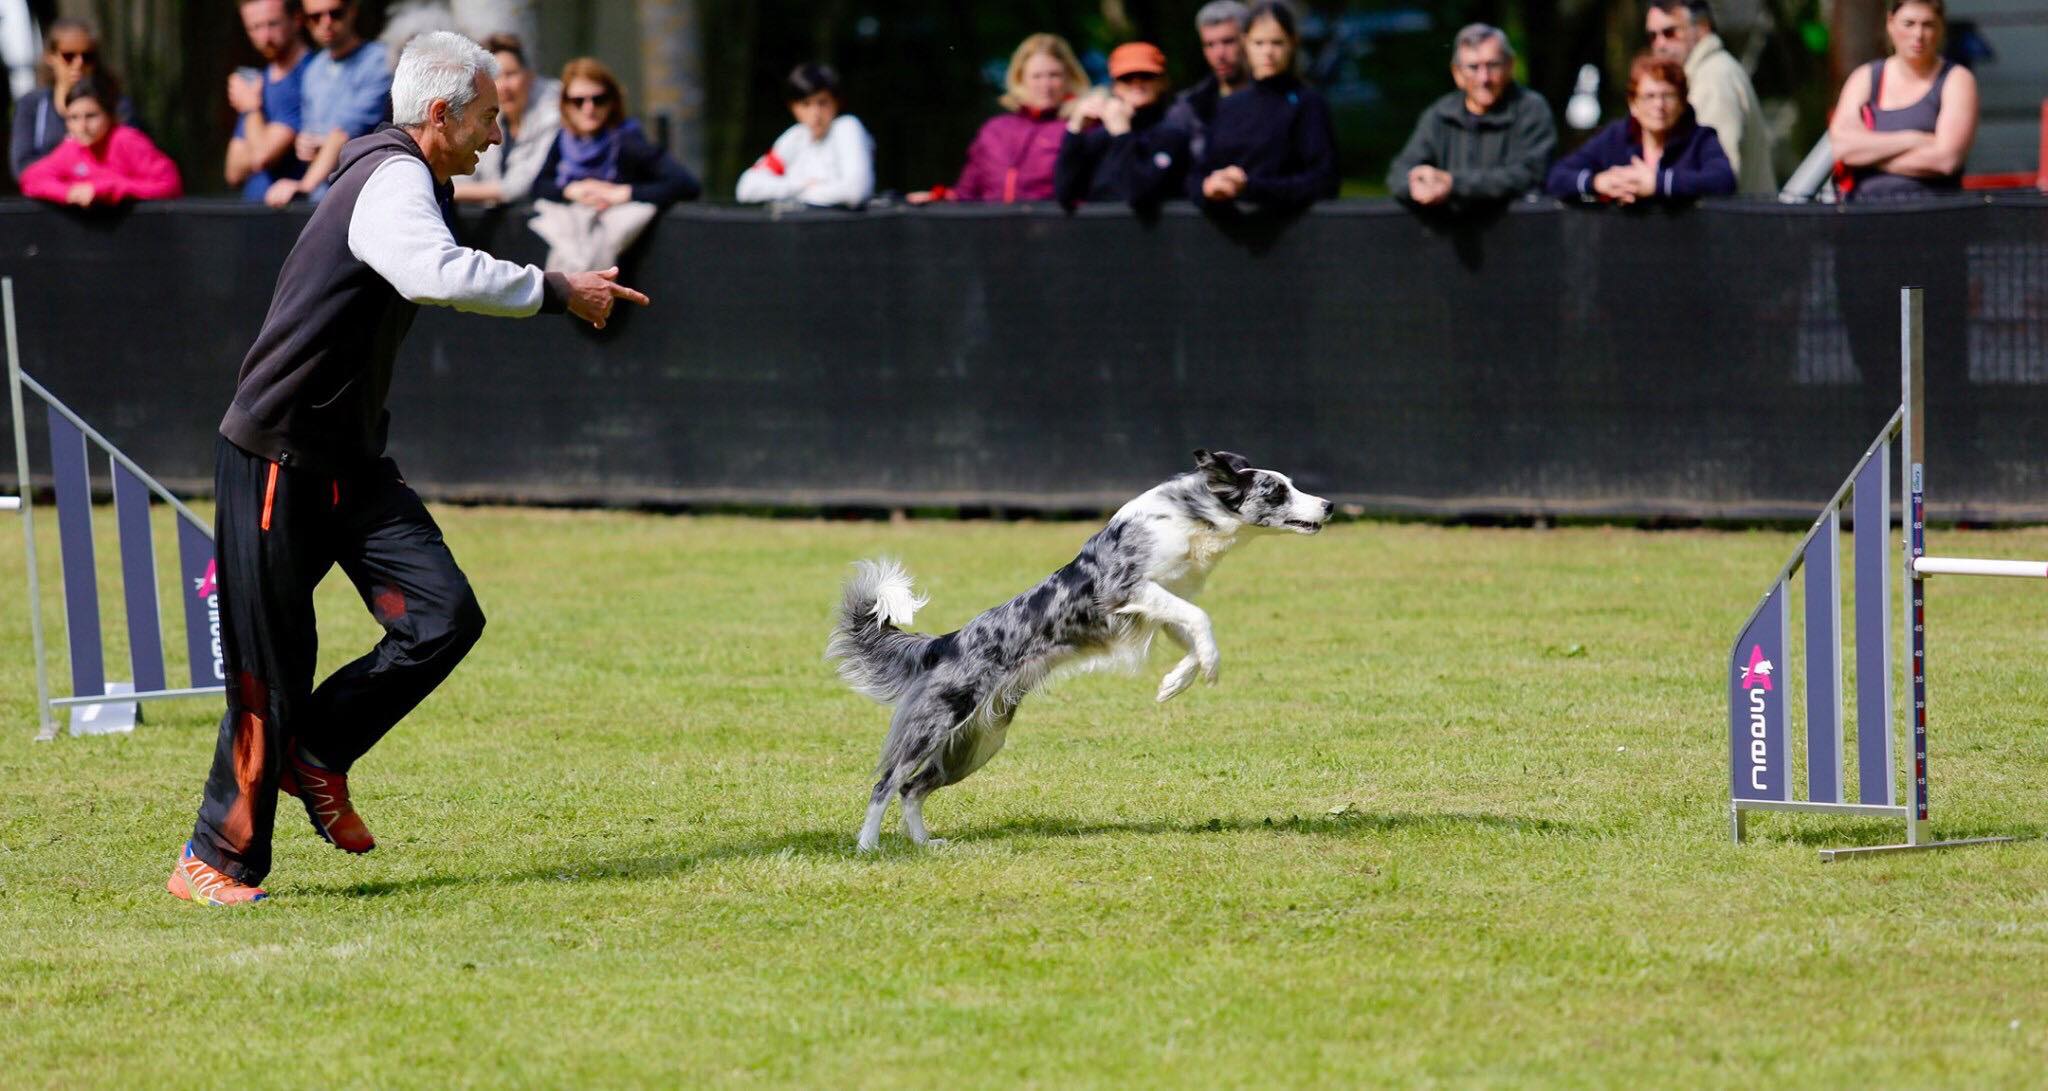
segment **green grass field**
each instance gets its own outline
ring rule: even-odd
[[[1005,754],[927,807],[943,848],[914,851],[893,828],[874,859],[852,852],[885,714],[842,688],[819,656],[846,562],[885,551],[904,558],[933,597],[919,627],[947,629],[1064,563],[1092,524],[840,523],[443,508],[440,516],[492,619],[482,644],[451,681],[356,768],[355,795],[381,846],[351,859],[318,842],[293,804],[281,810],[271,902],[247,911],[204,911],[167,896],[162,882],[195,808],[218,715],[208,702],[163,705],[133,736],[36,742],[17,524],[1,522],[0,708],[0,1085],[13,1086],[1273,1086],[2040,1086],[2048,1059],[2048,847],[2035,843],[1821,865],[1816,847],[1895,840],[1895,825],[1756,818],[1756,844],[1728,843],[1723,657],[1737,625],[1795,541],[1785,533],[1488,530],[1363,522],[1247,545],[1223,563],[1204,598],[1224,652],[1222,682],[1153,706],[1162,649],[1144,677],[1074,677],[1025,703]],[[1934,583],[1930,608],[1935,821],[1942,835],[2040,834],[2048,768],[2048,611],[2032,584],[1953,580]],[[323,662],[332,667],[370,644],[376,630],[339,577],[323,588]],[[2048,557],[2048,531],[1934,534],[1943,552]]]

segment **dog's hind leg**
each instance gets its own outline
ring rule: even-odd
[[[863,853],[874,851],[878,846],[881,828],[890,797],[893,793],[893,774],[878,782],[873,792],[865,821],[858,838],[857,849]]]
[[[905,833],[914,844],[921,846],[946,844],[945,840],[931,837],[923,819],[922,804],[924,798],[941,785],[942,778],[936,769],[930,769],[904,786],[901,799],[901,812]]]

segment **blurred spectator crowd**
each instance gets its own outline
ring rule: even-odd
[[[1072,47],[1054,33],[1027,36],[1010,57],[999,111],[978,130],[956,179],[900,195],[904,202],[1116,203],[1146,209],[1181,200],[1212,211],[1298,210],[1339,193],[1337,142],[1329,104],[1298,72],[1299,19],[1283,0],[1214,0],[1195,15],[1205,76],[1178,92],[1168,84],[1166,54],[1148,42],[1126,42],[1108,54],[1108,85],[1092,88]],[[1627,113],[1560,158],[1552,105],[1515,80],[1515,53],[1505,32],[1481,23],[1459,29],[1450,44],[1450,90],[1423,111],[1385,178],[1389,193],[1412,206],[1454,216],[1542,193],[1571,202],[1619,205],[1777,192],[1765,122],[1748,74],[1718,37],[1709,0],[1647,0],[1643,25],[1646,46],[1626,72]],[[550,243],[550,268],[605,268],[666,206],[701,196],[699,180],[640,128],[618,78],[596,57],[574,58],[554,77],[534,70],[519,38],[496,34],[480,43],[497,59],[501,140],[453,190],[458,203],[534,205],[533,229]],[[242,27],[264,63],[231,74],[223,92],[236,117],[222,175],[245,199],[275,207],[319,200],[345,143],[388,122],[393,49],[357,33],[355,0],[238,0]],[[1828,131],[1843,200],[1897,200],[1958,189],[1979,116],[1973,74],[1943,57],[1944,0],[1889,0],[1885,25],[1891,54],[1855,71],[1841,88]],[[9,165],[27,196],[81,207],[180,196],[181,180],[103,61],[92,26],[59,19],[44,36],[42,84],[16,104]],[[852,96],[829,65],[804,62],[788,74],[783,94],[793,122],[737,181],[740,203],[857,208],[877,199],[872,136],[847,107]]]

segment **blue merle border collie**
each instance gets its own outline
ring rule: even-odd
[[[1222,555],[1248,533],[1276,531],[1317,534],[1331,517],[1332,503],[1301,491],[1283,474],[1254,467],[1231,452],[1196,450],[1196,470],[1169,479],[1125,504],[1070,562],[1028,592],[978,615],[956,632],[931,637],[902,630],[927,600],[915,592],[909,574],[893,560],[860,561],[845,587],[839,618],[826,653],[850,687],[894,709],[858,849],[875,850],[888,802],[899,795],[906,834],[917,844],[936,843],[924,826],[920,805],[931,792],[965,779],[999,752],[1020,700],[1056,671],[1119,668],[1133,672],[1141,666],[1155,634],[1163,630],[1187,652],[1160,682],[1155,700],[1164,703],[1188,688],[1198,675],[1213,684],[1220,660],[1209,616],[1191,602]]]

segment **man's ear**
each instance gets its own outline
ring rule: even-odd
[[[1197,466],[1205,475],[1206,481],[1211,491],[1221,497],[1233,497],[1243,492],[1250,484],[1250,464],[1244,457],[1227,451],[1210,452],[1205,449],[1195,449],[1194,454]]]
[[[430,126],[439,127],[444,126],[448,119],[448,103],[442,99],[435,99],[429,102],[427,121]]]

